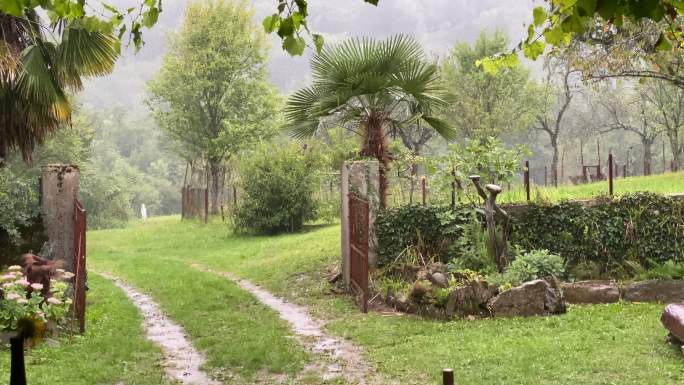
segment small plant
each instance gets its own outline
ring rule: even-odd
[[[506,269],[503,274],[493,274],[488,277],[490,281],[501,286],[508,285],[516,286],[528,281],[548,276],[560,276],[564,275],[565,269],[565,263],[562,257],[551,253],[547,250],[534,250],[529,252],[519,254],[516,258]]]
[[[35,344],[48,333],[64,325],[71,300],[65,295],[69,285],[63,280],[72,278],[74,274],[58,270],[59,280],[52,279],[50,289],[47,293],[42,284],[36,283],[31,284],[21,270],[21,266],[11,266],[7,272],[0,276],[1,287],[0,292],[0,333],[9,334],[15,334],[25,339],[30,340]]]
[[[659,264],[647,270],[644,270],[638,273],[636,277],[639,280],[657,279],[664,280],[675,280],[684,279],[684,263],[670,260],[660,264]]]

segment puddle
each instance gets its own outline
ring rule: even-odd
[[[139,310],[144,319],[144,326],[147,338],[162,348],[165,357],[164,366],[166,373],[172,378],[184,384],[205,385],[219,385],[220,383],[209,378],[205,372],[200,369],[201,365],[205,362],[205,358],[191,344],[183,328],[176,324],[163,314],[157,303],[150,297],[140,292],[120,279],[107,274],[96,273],[112,281],[125,292],[128,297]]]

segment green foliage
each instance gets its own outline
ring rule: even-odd
[[[549,276],[562,277],[565,272],[565,263],[562,257],[551,253],[547,250],[534,250],[529,252],[520,254],[515,258],[505,270],[503,274],[496,274],[490,275],[490,282],[502,285],[508,285],[517,286],[521,284],[532,280]]]
[[[315,152],[304,150],[295,143],[285,145],[278,143],[267,143],[245,155],[240,166],[242,195],[240,205],[236,209],[233,216],[236,229],[266,233],[293,232],[301,229],[306,221],[315,218],[315,204],[313,198],[313,193],[318,181],[314,171],[320,163],[320,159]]]
[[[459,208],[455,210],[449,207],[412,205],[383,210],[379,213],[375,222],[375,230],[377,237],[376,253],[380,264],[387,264],[393,261],[407,249],[416,247],[418,252],[426,261],[433,258],[448,261],[450,257],[450,245],[464,234],[465,226],[471,218],[471,208]]]
[[[684,258],[684,203],[676,199],[651,193],[633,193],[614,199],[607,199],[587,208],[580,203],[566,202],[552,205],[534,204],[527,210],[515,216],[511,242],[527,249],[547,249],[564,257],[571,269],[579,266],[579,270],[590,271],[598,268],[601,274],[625,275],[625,262],[634,261],[647,268],[669,260],[680,261]]]
[[[651,279],[668,280],[679,280],[684,279],[684,263],[670,260],[661,264],[657,264],[649,269],[641,269],[636,275],[636,280],[647,280]]]
[[[447,265],[450,271],[455,272],[460,272],[465,270],[486,273],[492,272],[496,270],[496,266],[490,255],[488,239],[489,239],[486,229],[476,210],[472,210],[470,219],[464,226],[463,236],[456,239],[449,247],[449,254],[452,258]]]
[[[42,339],[49,325],[55,330],[65,323],[71,300],[66,294],[68,283],[52,279],[50,290],[50,296],[45,297],[40,293],[44,286],[38,283],[30,284],[22,272],[20,266],[14,265],[6,272],[1,272],[0,279],[2,286],[0,293],[0,332],[16,332],[25,337],[37,340]],[[64,272],[61,276],[65,280],[73,276],[73,274]]]
[[[453,101],[444,112],[444,118],[468,138],[483,138],[491,136],[497,137],[504,133],[514,133],[527,129],[538,109],[538,94],[527,70],[517,62],[505,70],[492,74],[476,66],[476,61],[485,56],[490,56],[507,49],[508,39],[501,31],[488,36],[484,31],[473,45],[462,42],[456,44],[451,54],[444,59],[440,67],[445,86],[453,95]]]

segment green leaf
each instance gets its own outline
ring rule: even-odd
[[[562,45],[565,40],[566,32],[565,34],[560,26],[555,27],[550,29],[548,29],[542,33],[546,42],[552,45]]]
[[[317,52],[318,53],[320,54],[323,48],[324,44],[324,37],[318,34],[314,34],[312,35],[314,44]]]
[[[379,1],[380,0],[363,0],[367,3],[377,6],[377,5]]]
[[[282,47],[291,55],[295,56],[299,56],[303,54],[306,45],[304,39],[296,36],[291,35],[286,37],[283,41]]]
[[[266,33],[271,33],[277,29],[275,28],[278,28],[280,21],[280,17],[277,13],[272,15],[268,16],[263,20],[262,24]]]
[[[281,38],[284,38],[293,35],[295,30],[293,21],[292,17],[287,17],[289,18],[281,19],[279,27],[277,33]]]
[[[149,28],[155,25],[156,24],[158,19],[159,13],[158,9],[156,7],[152,7],[152,8],[145,12],[143,18],[143,22],[142,22],[145,27]]]
[[[22,16],[24,6],[23,5],[21,0],[3,0],[0,4],[0,11],[7,14],[14,16]]]
[[[578,14],[582,16],[592,17],[595,14],[597,6],[597,0],[578,0],[576,5]]]
[[[292,22],[295,30],[298,30],[303,19],[303,15],[298,12],[296,12],[291,15]]]
[[[656,44],[656,50],[659,51],[668,51],[672,50],[672,46],[669,40],[661,32],[661,34]]]
[[[541,7],[535,7],[533,10],[533,15],[534,25],[538,27],[542,25],[546,20],[548,16],[547,12],[544,8],[540,6]]]

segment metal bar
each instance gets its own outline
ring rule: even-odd
[[[454,374],[453,369],[447,368],[443,370],[442,374],[443,380],[443,385],[454,385]]]
[[[614,192],[613,187],[613,180],[614,174],[613,176],[614,169],[614,165],[613,154],[609,153],[608,161],[609,163],[609,195],[612,196]]]

